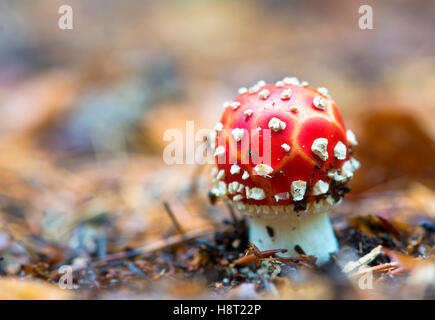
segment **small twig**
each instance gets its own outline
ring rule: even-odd
[[[254,253],[248,254],[238,259],[233,262],[234,265],[245,265],[255,261],[267,258],[272,256],[278,253],[284,253],[288,251],[285,249],[279,249],[263,251],[261,251],[256,247],[254,246],[251,248],[253,252]]]
[[[238,221],[237,217],[234,211],[234,209],[230,203],[228,201],[227,204],[228,210],[230,214],[234,224],[236,224]]]
[[[246,265],[251,263],[257,260],[257,256],[254,254],[249,254],[244,256],[240,258],[239,258],[233,262],[233,265]]]
[[[166,211],[171,219],[172,223],[173,223],[176,230],[182,235],[184,234],[184,232],[175,216],[175,215],[170,207],[169,203],[167,201],[163,201],[163,204],[166,210]]]
[[[360,267],[368,264],[373,261],[376,257],[382,253],[382,246],[380,245],[373,249],[367,254],[362,257],[356,261],[351,261],[346,264],[343,269],[343,272],[348,273]]]
[[[313,268],[312,267],[315,265],[316,259],[314,256],[310,256],[304,255],[303,256],[295,257],[277,257],[263,258],[260,260],[267,261],[274,261],[285,262],[295,264],[299,264],[303,263],[304,266]]]
[[[151,243],[139,248],[133,249],[128,251],[120,252],[108,255],[104,257],[91,262],[90,265],[95,266],[103,266],[109,262],[112,261],[124,259],[129,259],[141,255],[146,255],[184,242],[190,240],[207,235],[214,231],[215,229],[211,227],[206,227],[190,231],[189,231],[181,235],[175,235],[166,239]],[[84,266],[77,267],[72,271],[78,271],[89,267],[89,264]]]
[[[248,250],[249,253],[233,262],[233,265],[246,265],[251,263],[255,261],[273,261],[286,262],[290,263],[297,264],[303,263],[305,266],[310,267],[315,264],[316,258],[311,256],[308,256],[304,254],[298,257],[280,257],[275,255],[279,253],[283,253],[287,252],[287,249],[277,249],[273,250],[261,251],[252,243],[250,243],[250,247]]]
[[[382,273],[390,271],[398,268],[399,267],[399,263],[397,262],[390,262],[392,263],[387,263],[366,268],[362,270],[355,272],[349,276],[351,277],[360,276],[364,274],[372,272],[375,273]]]
[[[203,228],[186,232],[182,235],[175,235],[166,239],[151,243],[139,248],[131,250],[108,255],[103,258],[96,261],[96,263],[105,263],[109,261],[118,260],[120,259],[131,258],[135,256],[149,254],[156,251],[161,250],[180,243],[199,237],[204,236],[211,233],[214,229],[210,227]]]

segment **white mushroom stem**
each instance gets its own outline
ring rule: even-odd
[[[249,232],[250,241],[256,245],[260,250],[287,249],[286,253],[279,256],[296,257],[300,255],[294,249],[297,244],[308,255],[313,255],[317,257],[317,264],[322,264],[330,260],[330,253],[334,253],[338,251],[338,244],[327,212],[314,214],[301,213],[299,217],[295,214],[270,219],[258,217],[250,217],[250,234]]]

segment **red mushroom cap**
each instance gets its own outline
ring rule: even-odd
[[[225,109],[220,122],[216,127],[215,156],[217,167],[214,171],[214,187],[212,191],[216,196],[227,198],[238,204],[273,207],[294,205],[295,210],[307,210],[307,205],[329,197],[330,202],[336,202],[349,190],[346,184],[360,164],[351,157],[351,145],[357,143],[352,132],[347,133],[340,113],[335,103],[330,97],[325,88],[314,89],[300,83],[294,78],[287,78],[273,85],[260,82],[248,90],[243,88],[239,90],[240,94],[233,102],[224,104]],[[261,158],[252,153],[254,149],[262,155],[263,143],[270,143],[270,160],[266,164]],[[255,145],[258,138],[259,148]]]

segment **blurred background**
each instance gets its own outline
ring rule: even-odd
[[[0,4],[0,238],[1,272],[5,275],[25,275],[24,266],[41,261],[51,267],[66,262],[79,264],[95,257],[156,241],[173,232],[170,218],[162,212],[162,201],[169,201],[186,231],[208,226],[220,216],[222,207],[211,207],[207,201],[209,168],[190,165],[167,166],[162,159],[164,131],[170,128],[185,130],[186,120],[195,120],[195,129],[212,128],[220,117],[223,101],[236,98],[238,87],[252,85],[261,79],[272,83],[286,76],[296,76],[315,87],[326,86],[340,109],[347,125],[356,135],[360,145],[354,150],[363,167],[352,181],[353,191],[337,210],[338,214],[360,208],[358,214],[370,213],[375,208],[387,215],[416,221],[420,215],[409,217],[408,212],[420,212],[426,220],[435,219],[435,40],[435,2],[429,0],[415,1],[326,1],[240,0],[229,1],[207,0],[163,1],[65,0],[3,0]],[[360,30],[358,9],[363,3],[373,7],[374,30]],[[73,10],[73,30],[62,30],[58,28],[59,6],[69,4]]]

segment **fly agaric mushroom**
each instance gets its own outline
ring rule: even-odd
[[[273,85],[261,81],[248,89],[239,90],[240,95],[232,102],[224,104],[225,110],[220,121],[215,129],[215,150],[214,154],[217,166],[213,171],[213,186],[210,192],[212,196],[228,201],[241,212],[250,217],[250,239],[260,250],[287,249],[286,256],[297,256],[301,248],[306,254],[316,256],[319,264],[329,260],[330,254],[338,251],[338,246],[329,217],[328,212],[350,189],[347,183],[359,167],[359,162],[352,157],[352,146],[357,144],[355,136],[350,130],[346,131],[342,118],[336,105],[330,97],[326,88],[312,89],[304,82],[300,83],[297,78],[287,77]],[[270,143],[270,161],[266,163],[253,155],[254,137],[259,137],[259,151]],[[266,138],[266,130],[270,130],[269,142]]]

